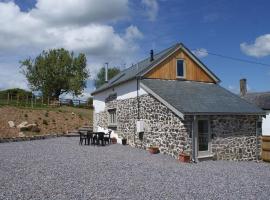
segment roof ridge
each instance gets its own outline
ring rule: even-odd
[[[169,47],[158,52],[159,53],[154,54],[154,57],[161,54],[174,47],[175,47],[181,43],[174,43],[176,44],[172,45]],[[123,70],[124,71],[130,69],[137,66],[135,65],[139,65],[138,64],[143,62],[149,59],[149,57],[145,57],[147,58],[141,60],[135,64],[133,64],[129,67]]]

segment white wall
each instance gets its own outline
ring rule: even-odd
[[[127,82],[115,87],[109,89],[99,93],[93,96],[93,100],[94,112],[97,113],[104,111],[105,107],[105,99],[110,95],[108,94],[117,93],[117,100],[121,100],[131,98],[137,97],[137,82],[136,80],[132,80],[132,81]],[[141,95],[146,94],[146,90],[145,92],[142,88],[139,88],[139,95]]]
[[[266,117],[267,118],[263,118],[262,127],[262,134],[265,135],[269,135],[270,137],[270,111],[268,111]]]
[[[105,109],[105,99],[110,95],[108,94],[117,93],[117,100],[121,100],[130,98],[134,98],[137,97],[137,82],[136,80],[132,80],[132,81],[127,82],[115,87],[109,89],[99,93],[93,96],[93,99],[94,113],[98,113],[104,111]],[[113,131],[112,132],[111,137],[115,137],[116,138],[118,143],[121,143],[121,138],[119,138],[117,134]],[[101,131],[106,133],[109,131],[108,130],[101,127],[97,127],[97,131]],[[147,94],[146,93],[146,91],[141,88],[139,88],[139,95]]]

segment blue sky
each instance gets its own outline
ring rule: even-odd
[[[89,69],[93,78],[104,62],[109,62],[115,66],[127,66],[147,56],[152,48],[157,52],[177,42],[183,42],[189,49],[201,49],[204,53],[198,56],[222,81],[221,85],[234,92],[238,92],[240,78],[247,78],[250,91],[270,91],[270,12],[270,2],[266,0],[250,1],[240,0],[236,1],[214,0],[132,0],[111,0],[109,5],[107,0],[76,0],[64,4],[65,0],[23,0],[9,1],[5,0],[0,2],[0,88],[19,87],[27,88],[27,83],[19,72],[18,61],[29,56],[35,56],[43,49],[63,47],[73,51],[87,53]],[[232,60],[212,55],[211,53],[219,54],[257,62],[269,64],[269,66],[265,66]],[[89,93],[94,88],[90,79],[85,94]]]

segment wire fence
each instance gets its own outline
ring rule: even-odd
[[[1,96],[0,97],[0,105],[6,105],[22,107],[42,108],[47,107],[53,107],[68,106],[82,108],[93,108],[92,102],[87,100],[76,99],[56,98],[39,96],[31,95],[19,95],[7,93],[7,95]]]

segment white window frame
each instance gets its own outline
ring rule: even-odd
[[[108,122],[109,126],[112,125],[112,126],[116,126],[117,124],[117,114],[116,109],[108,109],[109,117],[108,118]]]
[[[186,64],[184,59],[176,59],[176,78],[178,78],[182,79],[186,78]],[[183,76],[178,76],[178,69],[177,64],[179,60],[183,61]]]

